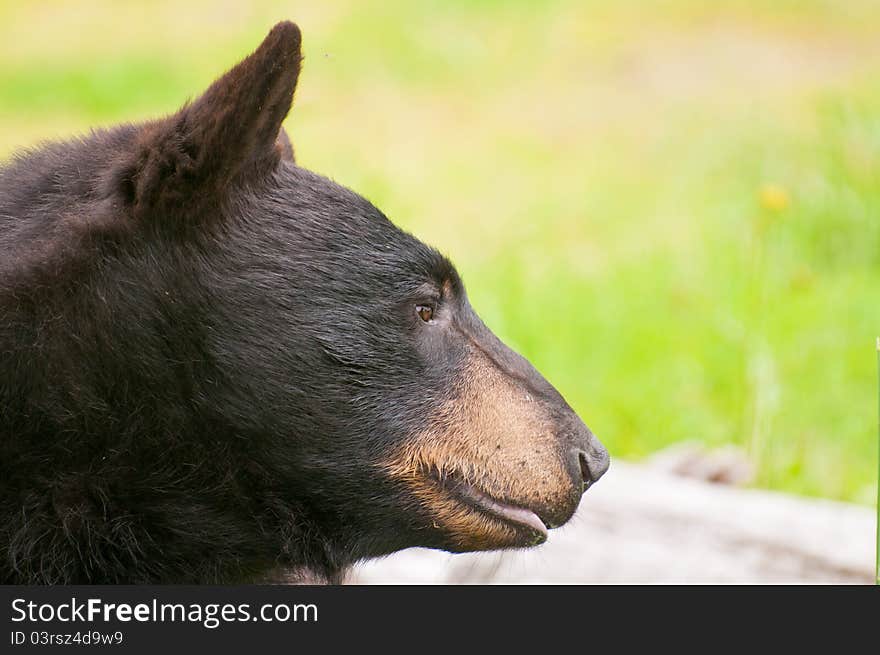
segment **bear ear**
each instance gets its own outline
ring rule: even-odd
[[[282,159],[295,164],[295,155],[291,140],[285,129],[282,127],[279,131],[278,137],[276,141],[276,147],[278,150]]]
[[[290,109],[301,66],[301,35],[298,27],[289,21],[275,26],[255,52],[213,83],[202,96],[167,119],[148,125],[139,133],[133,156],[113,173],[112,182],[122,193],[126,202],[138,211],[191,207],[195,201],[216,199],[229,184],[250,176],[264,175],[276,166],[281,158],[292,159],[293,153],[289,140],[281,129],[281,124]]]

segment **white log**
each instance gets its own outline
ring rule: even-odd
[[[455,555],[422,549],[412,549],[356,567],[349,576],[349,582],[363,584],[390,583],[535,583],[550,584],[629,583],[872,583],[874,574],[875,512],[869,507],[756,490],[745,490],[678,477],[651,469],[616,461],[603,479],[587,492],[575,517],[565,527],[552,531],[547,543],[531,550]]]

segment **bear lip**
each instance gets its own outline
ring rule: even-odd
[[[542,541],[548,537],[548,528],[539,516],[532,510],[499,501],[470,485],[462,484],[460,488],[461,494],[473,505],[489,514],[506,521],[527,527],[533,530],[540,536]]]
[[[536,544],[544,542],[548,535],[548,527],[535,511],[503,501],[496,499],[480,489],[456,476],[451,479],[439,480],[440,484],[453,492],[460,501],[472,509],[488,515],[495,520],[529,530],[537,538],[531,543]]]

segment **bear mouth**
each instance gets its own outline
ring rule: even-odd
[[[533,510],[494,497],[470,483],[457,476],[453,475],[440,479],[435,478],[438,484],[450,492],[456,500],[471,510],[513,529],[522,541],[522,545],[537,545],[546,541],[548,534],[548,527],[544,520]]]

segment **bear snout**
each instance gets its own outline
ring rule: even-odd
[[[533,369],[499,364],[500,357],[492,356],[488,348],[473,347],[469,353],[460,389],[438,413],[434,425],[421,434],[412,436],[383,468],[392,478],[405,484],[408,496],[415,499],[431,524],[445,535],[440,542],[442,548],[459,551],[528,546],[545,541],[548,530],[564,525],[576,511],[584,492],[605,473],[609,465],[609,453],[559,394]]]

